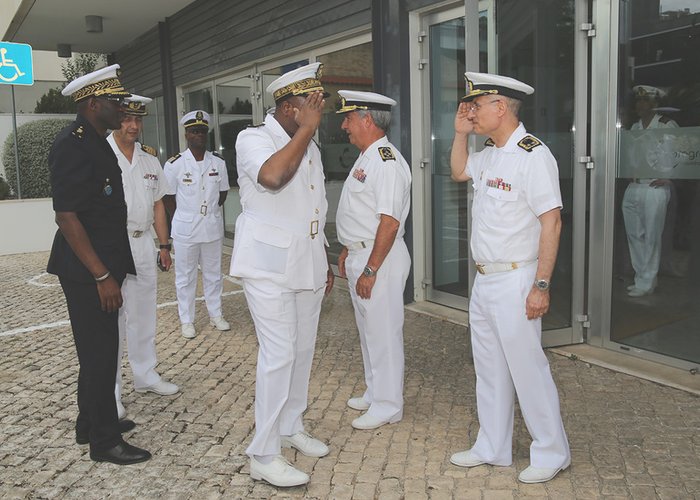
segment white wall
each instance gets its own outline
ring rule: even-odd
[[[0,255],[33,252],[50,250],[57,227],[54,220],[54,212],[52,206],[52,198],[20,200],[10,200],[0,201]]]

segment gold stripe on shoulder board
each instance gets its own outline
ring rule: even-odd
[[[380,156],[383,161],[393,160],[397,160],[391,148],[389,147],[378,147],[378,151]]]

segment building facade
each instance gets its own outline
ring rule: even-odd
[[[196,0],[114,52],[110,59],[122,65],[124,82],[133,92],[156,97],[143,142],[158,147],[162,161],[184,148],[184,139],[176,121],[186,111],[203,108],[214,117],[209,143],[225,157],[233,187],[225,208],[226,235],[229,241],[240,206],[237,195],[235,145],[236,134],[250,124],[259,124],[273,103],[265,86],[283,72],[312,61],[324,62],[323,82],[331,94],[317,139],[322,151],[330,206],[328,232],[332,255],[340,250],[334,232],[334,212],[342,183],[358,153],[339,128],[337,89],[376,90],[397,100],[389,135],[413,168],[412,210],[406,237],[414,262],[406,293],[406,301],[429,301],[466,312],[475,269],[469,252],[471,186],[451,182],[449,162],[454,112],[465,89],[465,69],[493,72],[515,77],[532,85],[537,92],[523,104],[521,117],[528,130],[546,143],[558,161],[564,206],[561,247],[553,281],[551,311],[544,320],[543,344],[549,346],[583,342],[691,371],[700,366],[700,303],[700,22],[700,4],[695,0],[348,0],[256,1]],[[635,88],[641,85],[659,90],[652,107],[657,121],[678,126],[640,128]],[[638,254],[658,254],[651,287],[634,297],[635,275],[639,275]],[[658,201],[654,204],[631,198],[645,189]],[[482,149],[484,138],[471,138],[471,150]]]

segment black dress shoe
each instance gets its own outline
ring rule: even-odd
[[[147,450],[136,447],[123,441],[109,449],[102,451],[90,451],[90,457],[93,461],[100,462],[108,462],[120,465],[126,465],[138,463],[146,461],[150,459],[152,455]]]
[[[123,434],[130,431],[134,429],[136,425],[132,420],[124,419],[118,422],[119,432]],[[76,443],[80,445],[87,444],[89,443],[89,432],[82,432],[76,431]]]

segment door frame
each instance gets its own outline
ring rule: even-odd
[[[432,250],[430,239],[432,234],[431,195],[432,184],[430,158],[430,132],[425,129],[429,116],[430,101],[423,96],[429,95],[429,73],[417,68],[429,66],[427,44],[418,41],[420,36],[427,40],[428,26],[464,15],[465,19],[466,67],[471,68],[478,67],[478,17],[480,9],[494,12],[493,0],[465,0],[461,2],[443,2],[435,6],[409,12],[409,23],[411,78],[411,108],[414,114],[413,124],[422,124],[411,128],[412,155],[418,168],[414,170],[413,184],[414,264],[414,301],[428,301],[428,288],[432,286]],[[584,327],[588,324],[585,310],[586,250],[587,170],[584,164],[579,164],[577,160],[588,155],[588,55],[589,39],[586,33],[576,29],[574,49],[574,107],[572,159],[575,163],[573,171],[574,198],[572,229],[572,282],[571,327],[543,331],[542,343],[545,347],[584,342]],[[468,299],[432,289],[430,299],[446,306],[468,311]],[[495,20],[492,14],[489,18],[488,42],[489,46],[488,71],[495,71],[494,48],[497,42],[494,28]],[[588,20],[588,0],[576,1],[575,18],[576,27]],[[469,286],[471,290],[475,273],[474,265],[470,258]],[[474,136],[470,140],[470,150],[474,150],[475,140]],[[470,233],[470,222],[468,222],[468,237]]]
[[[591,55],[596,62],[591,71],[591,151],[596,165],[591,174],[590,201],[590,227],[589,234],[591,251],[588,260],[589,269],[595,270],[589,274],[588,293],[588,303],[590,323],[587,343],[646,360],[690,371],[697,370],[697,363],[622,344],[611,340],[613,254],[614,256],[615,189],[617,165],[618,103],[619,99],[617,82],[619,61],[618,44],[619,38],[620,2],[612,0],[591,0],[596,35],[592,40]]]

